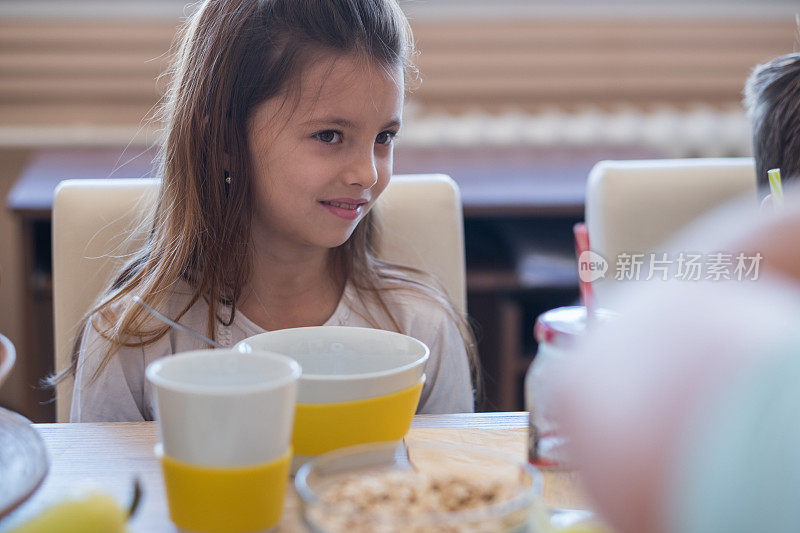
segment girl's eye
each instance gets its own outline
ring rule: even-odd
[[[385,131],[378,134],[376,138],[376,143],[381,145],[390,144],[396,136],[396,132],[389,131]]]
[[[316,138],[322,142],[328,144],[335,144],[341,141],[341,133],[337,131],[333,130],[327,130],[316,133],[312,136]]]

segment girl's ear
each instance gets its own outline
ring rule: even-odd
[[[763,199],[760,206],[761,211],[772,211],[773,209],[773,205],[772,196],[771,194],[767,194]]]

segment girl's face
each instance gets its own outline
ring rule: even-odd
[[[334,248],[345,242],[388,184],[392,172],[393,140],[399,129],[404,98],[400,65],[389,75],[386,71],[351,56],[329,57],[315,62],[302,73],[296,107],[294,95],[280,96],[267,100],[256,108],[248,124],[248,137],[255,175],[256,211],[253,222],[254,244],[271,251]]]

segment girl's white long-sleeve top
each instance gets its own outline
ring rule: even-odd
[[[175,328],[156,342],[147,346],[121,347],[96,379],[91,379],[108,349],[108,343],[91,325],[87,323],[80,348],[70,415],[70,422],[131,421],[152,420],[155,415],[153,393],[145,375],[147,365],[158,358],[181,352],[209,348],[204,342]],[[447,413],[472,412],[474,408],[473,391],[465,345],[456,323],[444,309],[428,298],[403,289],[386,292],[385,297],[402,332],[425,343],[430,348],[430,356],[425,368],[426,380],[419,403],[418,413]],[[388,317],[359,299],[354,289],[348,284],[336,309],[324,325],[371,327],[364,315],[378,318],[382,329],[392,329]],[[266,331],[237,311],[233,322],[227,327],[219,321],[216,326],[217,341],[224,346],[231,347],[240,341]],[[181,324],[205,334],[208,308],[202,298],[180,320]],[[167,306],[168,316],[175,316],[189,300],[188,290],[174,292]]]

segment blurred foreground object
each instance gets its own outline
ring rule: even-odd
[[[620,533],[714,532],[796,531],[800,510],[791,497],[796,496],[800,465],[796,451],[800,443],[796,420],[800,399],[779,382],[779,368],[792,373],[789,382],[800,382],[800,366],[788,363],[800,346],[800,211],[796,208],[778,217],[750,218],[734,205],[675,240],[667,249],[759,253],[763,255],[762,274],[754,279],[687,282],[678,280],[631,283],[615,294],[614,307],[621,317],[590,334],[560,370],[556,395],[560,421],[570,439],[569,457],[580,471],[601,515]]]
[[[133,516],[137,509],[141,498],[141,489],[138,479],[134,486],[134,492],[130,506],[126,509],[121,508],[111,495],[95,490],[87,490],[85,494],[75,495],[49,508],[28,522],[15,529],[10,533],[47,533],[51,532],[70,533],[123,533],[127,531],[126,522]]]

